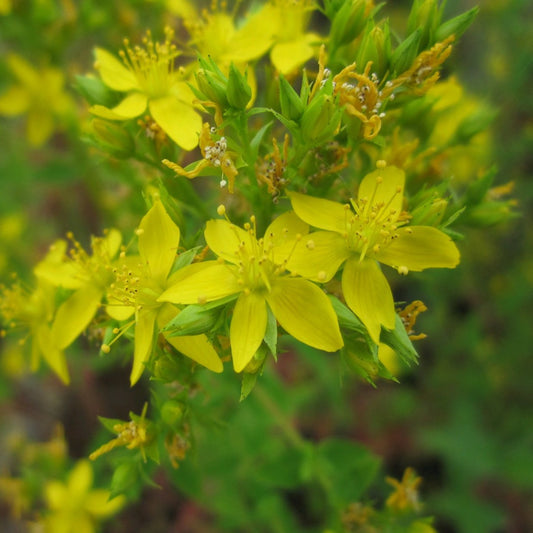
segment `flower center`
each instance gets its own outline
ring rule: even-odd
[[[168,27],[165,30],[165,41],[162,43],[154,43],[150,31],[147,31],[146,37],[143,38],[143,46],[137,46],[132,47],[127,39],[124,40],[125,50],[120,51],[119,54],[126,67],[134,73],[140,86],[148,97],[152,98],[156,98],[164,96],[168,94],[175,80],[175,59],[179,54],[177,48],[172,42],[174,35],[174,31]]]
[[[394,199],[403,192],[399,188],[393,192],[387,202],[376,198],[383,181],[382,177],[377,177],[374,189],[370,198],[364,197],[357,200],[351,200],[352,211],[349,205],[346,206],[346,229],[345,238],[349,249],[359,256],[360,262],[367,256],[373,256],[399,236],[397,232],[398,228],[406,223],[409,215],[400,212],[392,206]]]

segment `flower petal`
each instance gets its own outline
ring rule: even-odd
[[[369,258],[362,261],[355,259],[349,259],[345,265],[342,278],[342,289],[347,304],[365,325],[374,341],[378,343],[381,329],[381,325],[389,329],[393,329],[395,324],[395,318],[394,301],[390,287],[377,262]]]
[[[237,264],[239,260],[238,252],[240,245],[244,242],[245,246],[249,247],[253,246],[252,241],[255,241],[255,237],[250,233],[235,225],[225,220],[219,219],[208,221],[204,233],[206,241],[210,249],[217,255],[232,263]]]
[[[117,58],[105,50],[100,48],[95,48],[96,64],[96,68],[98,69],[103,82],[112,89],[118,91],[127,91],[140,88],[134,73],[130,70]]]
[[[179,100],[175,97],[170,96],[149,101],[149,109],[152,116],[157,123],[165,132],[175,142],[182,148],[186,150],[192,150],[198,145],[199,135],[202,128],[202,120],[200,116],[191,105]]]
[[[306,34],[295,40],[276,44],[272,49],[271,54],[271,60],[276,69],[283,74],[289,73],[297,68],[313,56],[316,45],[321,40],[320,36],[313,34]]]
[[[177,283],[169,287],[158,299],[159,302],[166,301],[182,304],[197,304],[201,302],[213,301],[239,292],[243,289],[238,283],[238,278],[235,266],[225,264],[221,264],[217,261],[204,262],[205,267],[198,271],[195,264],[190,266],[194,268],[191,275],[182,277]],[[185,274],[189,267],[186,267],[182,270]]]
[[[312,226],[331,231],[343,234],[346,230],[347,212],[347,207],[343,204],[294,192],[289,192],[288,195],[291,201],[293,209],[300,218]]]
[[[52,327],[52,337],[56,346],[60,349],[64,349],[74,341],[88,325],[94,316],[97,310],[103,295],[102,289],[90,283],[83,286],[72,294],[66,301],[62,303],[57,312]]]
[[[397,268],[403,266],[413,271],[420,271],[427,268],[455,268],[460,261],[460,254],[454,242],[444,233],[436,228],[429,226],[413,226],[400,228],[397,232],[400,236],[377,254],[376,259],[383,263]]]
[[[58,349],[51,334],[51,329],[45,324],[40,324],[36,330],[36,343],[45,360],[50,367],[60,378],[64,384],[68,384],[70,381],[68,369],[65,356],[63,350]],[[34,354],[35,361],[37,360],[38,354]]]
[[[270,292],[267,296],[267,301],[280,325],[291,335],[302,342],[319,349],[332,352],[337,350],[344,346],[336,315],[328,298],[320,288],[306,280],[285,277],[277,279]]]
[[[26,135],[29,142],[32,146],[38,147],[43,145],[49,138],[53,132],[54,128],[54,121],[52,115],[44,109],[35,108],[30,110],[27,116],[26,129]]]
[[[138,238],[139,252],[144,262],[148,264],[151,276],[157,283],[163,284],[169,273],[176,256],[180,238],[180,230],[167,213],[161,201],[157,199],[148,212],[142,219],[139,226],[141,231]]]
[[[86,497],[84,505],[84,510],[90,514],[91,516],[99,519],[103,519],[113,515],[121,509],[126,503],[126,499],[124,495],[120,495],[110,499],[110,491],[103,489],[93,489]]]
[[[394,212],[397,218],[402,209],[403,199],[403,192],[405,180],[405,176],[404,171],[393,166],[389,166],[376,170],[366,175],[360,185],[358,193],[358,202],[360,205],[362,200],[366,200],[367,209],[372,206],[380,204],[387,206],[386,213]]]
[[[165,337],[168,343],[170,344],[180,352],[186,356],[214,372],[219,373],[223,371],[223,365],[218,355],[210,343],[205,335],[195,335],[193,336]],[[157,317],[158,328],[160,329],[176,316],[179,311],[176,307],[170,304],[163,304]]]
[[[265,334],[267,323],[267,314],[266,303],[264,297],[254,292],[248,294],[242,293],[239,297],[235,306],[230,327],[230,336],[233,364],[235,372],[241,372],[250,361],[261,344]]]
[[[149,358],[151,354],[153,343],[155,322],[157,314],[157,309],[142,309],[136,313],[135,336],[133,367],[130,376],[130,383],[132,387],[140,378],[144,370],[144,364]]]
[[[349,251],[347,247],[345,239],[337,233],[328,231],[318,231],[304,236],[296,245],[289,258],[286,269],[310,280],[322,282],[329,281],[335,274],[341,265],[349,256]]]
[[[137,117],[145,111],[147,104],[147,96],[139,92],[133,92],[125,97],[117,106],[110,108],[100,105],[94,105],[89,110],[91,113],[102,118],[110,120],[125,120]]]
[[[275,247],[282,246],[288,241],[292,241],[298,235],[306,235],[309,231],[309,225],[303,221],[292,211],[282,214],[272,221],[265,232],[265,239]]]
[[[7,91],[0,95],[0,115],[9,116],[14,116],[22,114],[30,107],[31,100],[28,92],[18,86],[13,86],[7,90]]]

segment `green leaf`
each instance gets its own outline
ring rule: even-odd
[[[359,500],[373,481],[380,466],[380,459],[366,448],[349,440],[331,438],[323,441],[317,446],[314,461],[314,475],[324,488],[326,496],[334,507],[338,509],[344,509],[348,504]]]

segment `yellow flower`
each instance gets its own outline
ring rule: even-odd
[[[64,349],[74,341],[90,323],[99,307],[108,285],[112,278],[111,265],[121,246],[122,237],[119,231],[111,228],[103,237],[93,237],[91,243],[92,255],[90,255],[69,235],[73,245],[67,257],[65,250],[67,245],[65,241],[58,241],[53,245],[49,256],[35,267],[34,271],[37,277],[50,283],[54,286],[69,289],[74,291],[58,308],[52,327],[51,333],[54,341],[60,349]]]
[[[115,269],[115,280],[111,286],[108,295],[111,305],[107,307],[108,313],[114,318],[123,319],[135,313],[135,335],[134,358],[130,381],[133,386],[143,373],[145,363],[152,353],[155,333],[179,313],[179,309],[168,303],[162,303],[158,299],[170,285],[182,276],[181,270],[169,276],[176,256],[180,238],[180,231],[166,212],[160,200],[156,200],[151,208],[141,221],[138,231],[139,257],[127,257]],[[169,337],[165,339],[180,352],[202,365],[215,372],[221,372],[223,368],[222,362],[204,335]]]
[[[387,483],[394,487],[394,491],[388,498],[386,502],[387,507],[397,511],[413,511],[417,512],[421,509],[421,504],[419,500],[418,488],[422,481],[422,478],[417,476],[415,471],[410,467],[405,470],[401,481],[386,476]]]
[[[171,43],[174,34],[172,29],[166,28],[166,40],[162,43],[154,43],[149,32],[144,40],[144,47],[130,47],[129,42],[125,40],[125,51],[120,52],[121,61],[105,50],[97,48],[95,52],[96,58],[96,66],[104,83],[113,90],[127,93],[125,97],[118,105],[111,109],[97,104],[89,109],[93,114],[109,120],[125,120],[134,118],[144,113],[147,107],[153,119],[179,146],[186,150],[191,150],[196,147],[202,124],[201,117],[193,106],[194,95],[184,78],[182,71],[175,68],[174,62],[178,54],[176,46]]]
[[[28,336],[31,340],[31,371],[37,371],[41,356],[66,385],[69,381],[69,375],[65,357],[63,350],[69,343],[63,346],[58,343],[53,331],[53,323],[54,319],[56,290],[52,283],[38,277],[36,288],[30,292],[16,280],[10,287],[0,285],[0,320],[13,331],[22,330],[29,332]],[[57,250],[52,250],[43,261],[55,261],[57,257]],[[21,345],[26,341],[20,340]],[[5,334],[3,329],[0,333]]]
[[[205,237],[208,245],[219,257],[219,261],[210,261],[184,268],[184,277],[164,293],[159,300],[185,304],[198,304],[238,294],[230,327],[230,340],[235,372],[241,372],[251,360],[266,335],[268,307],[279,323],[290,335],[311,346],[327,351],[336,351],[343,346],[337,319],[329,300],[317,286],[307,280],[288,276],[285,267],[292,246],[291,242],[300,234],[307,232],[308,227],[292,213],[285,213],[272,222],[265,232],[265,237],[258,240],[256,236],[255,217],[242,229],[225,220],[212,220],[207,223]]]
[[[103,489],[92,489],[93,479],[93,470],[88,460],[79,460],[70,473],[65,484],[58,481],[51,481],[46,484],[44,492],[44,497],[50,513],[44,519],[45,533],[96,533],[99,522],[110,517],[118,512],[124,505],[125,499],[121,496],[110,499],[110,491]]]
[[[62,118],[73,106],[71,98],[64,90],[65,80],[63,73],[56,68],[48,67],[37,70],[23,58],[15,54],[9,54],[7,58],[7,65],[19,82],[0,95],[0,115],[13,116],[27,114],[26,123],[26,133],[29,143],[35,146],[40,146],[47,141],[53,132],[61,123]]]
[[[316,8],[311,0],[294,0],[289,2],[285,0],[272,0],[263,10],[264,23],[273,27],[275,36],[275,42],[270,53],[271,61],[277,70],[283,74],[289,74],[315,55],[319,44],[324,40],[320,35],[310,32],[304,32],[308,23],[312,12]]]
[[[459,263],[459,251],[449,237],[438,229],[428,226],[406,226],[409,217],[402,209],[405,176],[403,170],[390,166],[369,173],[363,180],[359,188],[357,200],[351,200],[351,205],[339,203],[294,192],[289,193],[293,208],[300,218],[311,225],[324,230],[310,234],[298,244],[288,264],[288,269],[310,279],[325,282],[332,278],[343,263],[342,290],[347,304],[366,326],[373,340],[378,343],[381,327],[393,330],[395,323],[394,301],[389,285],[377,262],[394,267],[402,274],[407,274],[409,270],[418,271],[428,268],[453,268]]]
[[[226,73],[231,61],[237,65],[243,65],[262,56],[271,47],[273,40],[273,30],[270,24],[264,7],[253,13],[247,13],[241,24],[237,27],[234,20],[234,15],[218,9],[216,0],[212,5],[211,11],[204,10],[199,15],[192,4],[187,12],[182,12],[185,16],[185,25],[191,36],[190,44],[204,57],[211,57],[220,69]]]

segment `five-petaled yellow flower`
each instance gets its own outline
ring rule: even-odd
[[[65,77],[61,70],[53,67],[46,67],[38,70],[17,54],[8,54],[6,61],[9,68],[19,82],[0,95],[0,115],[9,116],[15,116],[26,114],[26,133],[29,143],[34,146],[41,146],[48,140],[56,128],[62,126],[67,115],[74,107],[73,101],[65,90]]]
[[[180,238],[180,231],[167,213],[161,201],[157,199],[151,208],[141,221],[138,231],[139,257],[126,257],[115,269],[115,279],[108,292],[108,299],[111,305],[107,307],[108,314],[117,319],[124,319],[135,313],[135,332],[134,359],[130,380],[132,385],[138,381],[144,369],[144,365],[151,355],[156,332],[179,313],[179,309],[171,304],[158,301],[160,295],[183,274],[180,270],[169,276],[176,256]],[[223,369],[222,362],[204,335],[168,337],[167,341],[180,352],[211,370],[220,373]]]
[[[105,50],[97,48],[95,52],[96,58],[96,66],[104,83],[113,90],[127,93],[124,99],[112,109],[99,105],[92,106],[90,110],[93,114],[109,120],[125,120],[134,118],[144,113],[147,107],[152,117],[174,142],[187,151],[194,149],[198,143],[198,138],[202,125],[201,117],[193,106],[194,95],[187,83],[182,72],[176,68],[174,63],[178,53],[176,46],[171,43],[173,31],[167,27],[165,43],[154,43],[149,32],[144,41],[145,47],[131,47],[125,40],[125,52],[121,51],[120,55],[122,62]]]
[[[93,471],[90,462],[84,459],[77,462],[71,471],[66,482],[51,481],[46,484],[44,492],[44,499],[49,510],[43,521],[45,533],[95,533],[98,529],[98,523],[117,513],[125,505],[125,498],[120,496],[110,499],[110,490],[92,488],[93,480]]]
[[[446,234],[434,227],[426,226],[407,226],[409,216],[402,210],[405,176],[403,171],[393,166],[379,168],[366,176],[360,186],[357,199],[348,204],[343,204],[294,192],[288,193],[294,210],[300,218],[311,225],[324,230],[309,234],[297,246],[289,261],[288,269],[307,278],[323,282],[330,280],[344,262],[342,278],[342,290],[347,304],[366,326],[373,340],[378,343],[381,327],[393,330],[395,323],[395,312],[392,292],[378,262],[391,266],[402,274],[407,274],[409,270],[418,271],[428,268],[454,268],[459,262],[459,251],[453,242]]]
[[[219,260],[193,265],[184,269],[190,269],[190,274],[171,287],[161,296],[160,300],[183,304],[197,304],[238,294],[230,326],[230,341],[235,372],[241,372],[251,360],[262,342],[266,332],[269,308],[281,326],[293,337],[313,347],[331,352],[342,348],[343,342],[335,313],[329,300],[322,290],[308,280],[289,276],[285,267],[292,247],[289,243],[308,230],[308,226],[291,212],[283,215],[274,220],[266,230],[264,238],[256,239],[255,217],[242,229],[225,220],[212,220],[207,223],[205,235],[208,246],[219,256]]]

